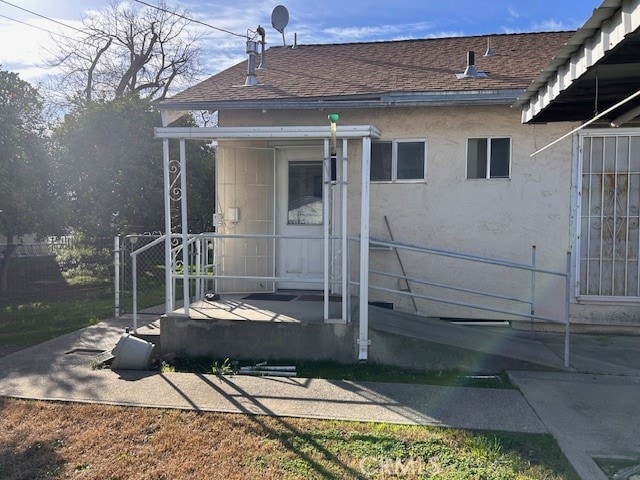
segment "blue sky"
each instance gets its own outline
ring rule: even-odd
[[[292,44],[294,31],[300,44],[321,43],[355,42],[486,34],[577,29],[588,19],[602,0],[448,0],[385,0],[251,0],[187,0],[175,1],[168,0],[169,4],[187,8],[192,17],[218,27],[242,34],[260,24],[266,27],[268,44],[281,45],[281,35],[271,27],[271,12],[276,5],[283,4],[289,9],[290,20],[286,30],[287,42]],[[53,45],[50,34],[0,17],[0,62],[2,68],[20,73],[21,77],[35,83],[47,72],[43,67]],[[205,28],[203,66],[206,75],[211,75],[245,58],[243,39]],[[6,0],[14,4],[76,27],[81,27],[80,18],[90,9],[106,9],[108,0]],[[13,18],[41,28],[72,35],[73,31],[18,9],[0,1],[0,15]],[[149,3],[158,4],[158,0],[145,0]]]

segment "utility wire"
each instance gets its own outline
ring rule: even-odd
[[[14,18],[13,18],[0,14],[0,17],[19,23],[35,29],[41,30],[50,34],[53,35],[68,39],[69,40],[74,40],[74,39],[68,36],[58,33],[52,31],[47,29],[18,20]]]
[[[194,19],[185,16],[176,12],[168,10],[159,6],[153,5],[141,0],[134,0],[136,2],[147,6],[161,11],[181,18],[194,23],[200,24],[209,28],[229,34],[246,39],[246,35],[238,34],[234,32],[208,24],[204,22]],[[0,0],[1,1],[5,0]]]
[[[0,2],[4,3],[11,6],[29,13],[45,19],[63,26],[77,31],[81,33],[86,34],[86,32],[75,27],[66,24],[46,16],[37,13],[27,9],[11,3],[5,0],[0,0]]]

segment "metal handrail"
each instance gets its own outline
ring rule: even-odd
[[[470,261],[518,269],[527,270],[531,270],[531,265],[521,263],[481,256],[462,253],[412,244],[399,242],[389,242],[389,241],[370,238],[369,245],[378,245],[393,248],[398,248],[409,251],[414,251],[420,253],[424,253]],[[359,237],[349,237],[353,241],[359,241]]]
[[[489,297],[492,298],[532,305],[532,300],[525,300],[515,297],[509,297],[485,292],[478,290],[470,289],[422,280],[417,278],[404,275],[390,273],[372,269],[368,270],[372,274],[409,281],[413,283],[456,291]],[[527,315],[528,318],[531,315]]]
[[[415,252],[421,254],[450,258],[517,270],[531,272],[530,286],[531,290],[530,300],[447,284],[431,282],[423,279],[369,269],[371,274],[404,280],[413,283],[495,299],[519,303],[530,306],[530,312],[526,313],[443,298],[369,284],[369,288],[412,298],[436,302],[530,319],[533,333],[533,326],[536,319],[565,325],[565,367],[569,367],[570,299],[571,254],[567,251],[567,263],[565,272],[539,268],[536,265],[536,247],[532,247],[532,259],[530,264],[434,248],[408,243],[371,238],[369,242],[369,246],[378,246]],[[537,274],[544,275],[558,276],[565,279],[565,306],[563,318],[541,315],[536,312],[535,296],[536,278]],[[237,234],[202,233],[189,235],[188,246],[199,240],[220,239],[232,238],[237,239],[297,239],[320,240],[326,237],[319,235],[313,235]],[[196,273],[189,277],[197,280],[214,278],[219,279],[256,280],[276,281],[289,280],[304,283],[308,280],[275,276],[239,275],[219,275],[214,274]],[[136,259],[137,255],[165,240],[166,236],[164,235],[131,253],[133,274],[133,304],[134,332],[137,327],[137,289],[136,278],[137,270]],[[360,286],[360,282],[351,279],[349,269],[341,275],[347,275],[347,282],[351,285]],[[180,251],[184,246],[181,244],[172,249],[173,254]],[[348,242],[359,241],[359,237],[350,236]],[[329,240],[340,240],[339,236],[330,236]],[[182,235],[172,234],[176,238],[182,238]]]
[[[532,247],[531,264],[510,261],[503,259],[499,259],[422,246],[414,244],[370,238],[369,244],[419,253],[468,261],[494,266],[531,272],[530,287],[530,300],[504,296],[489,292],[433,282],[403,275],[389,273],[370,269],[368,273],[404,280],[408,282],[497,299],[521,303],[526,305],[530,305],[531,309],[529,313],[485,306],[474,303],[470,303],[407,291],[395,289],[369,283],[368,288],[415,299],[419,299],[508,315],[530,319],[532,331],[535,320],[540,320],[565,325],[565,341],[564,366],[569,368],[570,300],[571,252],[567,252],[566,271],[556,271],[538,268],[536,264],[536,246]],[[558,276],[565,279],[564,313],[562,318],[537,314],[535,301],[536,274]],[[348,283],[360,286],[361,283],[350,278]],[[351,236],[348,241],[358,242],[361,238]]]

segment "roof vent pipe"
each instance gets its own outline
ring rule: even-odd
[[[264,28],[259,25],[258,24],[257,30],[257,34],[260,35],[261,39],[259,43],[260,43],[261,47],[260,62],[259,66],[256,68],[261,69],[267,68],[266,67],[265,47],[266,43],[266,33]]]
[[[255,72],[256,64],[257,42],[252,40],[247,40],[246,47],[246,52],[249,56],[248,61],[247,75],[246,77],[245,86],[254,86],[258,84],[257,78]]]
[[[491,57],[495,55],[495,53],[491,46],[491,39],[489,38],[487,38],[487,49],[484,55],[486,57]]]
[[[463,73],[456,74],[458,79],[467,78],[484,78],[488,76],[484,73],[477,70],[475,64],[475,55],[474,51],[467,51],[467,65]]]

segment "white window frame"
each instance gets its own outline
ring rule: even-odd
[[[391,176],[391,180],[369,180],[373,183],[426,183],[427,175],[428,141],[424,138],[417,138],[413,139],[392,139],[394,140],[384,139],[376,140],[376,143],[392,143],[392,155]],[[398,153],[398,143],[424,143],[424,151],[423,174],[422,178],[410,179],[397,179]]]
[[[465,170],[465,180],[507,180],[511,179],[513,154],[513,141],[511,136],[505,135],[495,135],[493,136],[478,136],[468,137],[466,141]],[[475,177],[469,178],[468,174],[469,156],[469,139],[487,139],[486,177]],[[491,144],[493,139],[509,139],[509,171],[507,177],[491,177]]]

